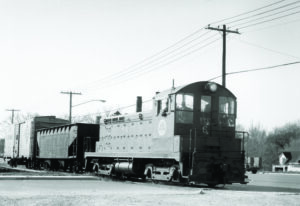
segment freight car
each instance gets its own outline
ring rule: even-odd
[[[57,118],[54,116],[37,116],[39,117],[34,117],[22,122],[14,124],[8,126],[8,129],[5,138],[4,157],[12,160],[8,162],[13,165],[22,164],[28,164],[27,160],[35,158],[37,147],[37,137],[36,130],[43,128],[47,128],[59,125],[67,124],[69,122],[63,119]]]
[[[156,181],[169,181],[199,184],[203,183],[212,186],[219,184],[245,183],[245,170],[244,165],[245,157],[243,149],[243,139],[237,137],[235,129],[236,123],[236,96],[226,88],[218,84],[204,81],[206,82],[198,82],[156,93],[153,99],[153,109],[149,112],[142,112],[141,97],[137,98],[137,110],[135,114],[117,115],[102,119],[100,125],[100,138],[96,145],[96,152],[85,152],[86,168],[91,169],[102,175],[113,175],[121,177],[133,177],[150,179]]]
[[[65,125],[49,128],[37,130],[37,135],[38,149],[36,159],[38,160],[38,164],[45,169],[57,170],[62,169],[65,171],[78,172],[83,171],[84,161],[84,152],[95,152],[95,145],[99,138],[99,124],[91,124],[76,123],[72,124]]]

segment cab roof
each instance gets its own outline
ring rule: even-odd
[[[217,85],[218,87],[228,91],[234,98],[235,96],[231,91],[219,84],[214,82],[206,81],[198,81],[200,82],[196,82],[180,86],[168,89],[158,93],[155,95],[154,99],[158,100],[166,98],[166,96],[167,96],[171,94],[175,94],[180,92],[187,87],[198,85],[200,86],[203,85],[203,86],[207,84],[208,83],[213,83]]]

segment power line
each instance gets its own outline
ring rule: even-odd
[[[130,105],[129,105],[121,107],[117,107],[113,109],[112,109],[102,112],[93,113],[85,115],[77,115],[73,117],[84,117],[90,115],[102,115],[108,113],[110,113],[118,111],[122,111],[122,110],[130,108],[136,106],[136,104],[132,104]],[[153,100],[154,99],[149,99],[147,100],[146,100],[142,102],[143,104],[149,102]]]
[[[274,3],[269,4],[259,8],[246,12],[236,15],[232,17],[227,18],[211,23],[211,25],[215,24],[219,23],[217,24],[222,24],[222,22],[232,19],[245,15],[261,10],[272,6],[283,2],[287,0],[281,0],[279,1],[278,1]],[[223,24],[228,24],[228,22],[227,22]]]
[[[276,53],[282,55],[289,57],[295,58],[296,59],[300,59],[300,57],[295,56],[293,55],[278,51],[264,47],[250,42],[243,40],[239,39],[239,41],[245,44],[249,44],[248,45],[256,47],[262,49]]]
[[[143,70],[135,73],[133,77],[133,75],[129,76],[125,79],[122,79],[122,80],[115,83],[116,82],[111,82],[102,86],[100,85],[96,88],[94,89],[99,89],[99,88],[103,89],[111,86],[120,84],[130,80],[146,74],[153,71],[161,68],[173,63],[181,59],[198,51],[214,43],[220,39],[220,37],[217,37],[219,38],[213,40],[206,44],[187,53],[183,54],[180,56],[174,59],[170,59],[169,61],[165,62],[158,63],[158,65],[154,65],[150,67],[146,70]]]
[[[128,67],[124,70],[118,73],[113,74],[96,81],[91,84],[101,82],[99,83],[104,84],[106,82],[111,82],[112,79],[119,79],[119,78],[133,73],[142,71],[143,69],[142,68],[146,67],[154,63],[158,60],[164,59],[165,58],[171,55],[177,51],[189,45],[197,40],[198,40],[208,34],[210,32],[207,32],[181,45],[179,44],[186,40],[197,33],[203,29],[201,29],[196,32],[195,32],[181,40],[177,42],[165,49],[147,58],[132,66]],[[211,37],[205,39],[204,40],[193,45],[184,51],[188,50],[190,48],[200,44],[204,42]],[[175,48],[170,51],[168,51],[172,48]],[[166,53],[167,50],[168,52]]]
[[[250,69],[233,72],[226,73],[226,75],[231,75],[235,74],[251,72],[263,70],[268,70],[283,67],[298,64],[300,63],[300,61],[295,61],[297,62],[293,62],[282,64],[265,67],[253,69]],[[135,106],[135,104],[131,104],[133,105],[123,106],[125,107],[119,107],[109,110],[105,112],[95,113],[90,114],[86,115],[77,115],[74,117],[82,117],[90,115],[98,115],[105,114],[106,112],[119,111],[125,109]],[[206,81],[211,81],[218,78],[222,77],[222,75],[219,75],[219,76],[212,78]],[[148,100],[142,102],[144,103],[152,101],[152,99],[150,99]]]
[[[122,71],[108,76],[94,82],[91,84],[101,82],[103,85],[103,81],[111,81],[111,79],[114,79],[124,75],[128,75],[128,74],[136,71],[140,69],[139,68],[138,66],[142,66],[144,67],[145,65],[140,65],[146,62],[146,64],[147,66],[148,65],[147,61],[152,60],[151,62],[153,62],[158,59],[160,59],[163,57],[157,57],[170,49],[175,47],[179,44],[187,40],[197,34],[203,30],[204,30],[204,27],[203,27],[188,35],[182,39],[176,42],[170,46],[151,56],[146,58],[138,63],[131,66]],[[284,1],[286,0],[282,0],[277,2],[276,2],[257,9],[238,15],[237,16],[228,18],[223,20],[231,19],[236,17],[250,13],[261,9],[266,8]],[[164,55],[164,56],[168,55],[178,49],[177,47],[177,49],[173,49],[169,54]],[[189,42],[184,44],[184,45],[188,45],[190,43],[194,41],[194,40],[189,41]],[[154,61],[153,58],[155,57],[156,57]],[[132,69],[132,68],[136,68],[137,69]],[[183,46],[179,47],[182,48]]]
[[[236,25],[233,26],[236,27],[240,27],[242,25],[248,24],[254,22],[264,19],[269,18],[267,17],[272,17],[277,15],[283,13],[293,10],[300,7],[300,6],[296,6],[296,7],[291,8],[281,11],[274,13],[264,16],[254,19],[241,23],[240,23]]]
[[[264,30],[272,28],[281,26],[285,26],[289,24],[296,23],[300,21],[300,19],[297,19],[293,20],[285,22],[279,24],[275,24],[268,26],[263,27],[258,29],[248,30],[247,29],[247,33],[255,32]]]
[[[213,35],[200,42],[194,44],[187,48],[176,53],[177,49],[172,51],[171,52],[160,57],[154,60],[162,60],[160,61],[151,61],[144,65],[143,65],[139,68],[133,72],[133,76],[136,73],[149,73],[145,71],[150,70],[146,68],[151,68],[161,64],[170,59],[172,60],[175,57],[182,55],[182,53],[190,53],[188,52],[192,50],[191,49],[211,39],[217,35]],[[202,46],[196,49],[198,50],[204,48],[206,44],[204,45],[200,45]],[[130,71],[130,73],[125,73],[127,74],[120,76],[123,77],[131,73]],[[187,45],[183,45],[181,48],[185,47]],[[176,58],[178,60],[182,58]],[[209,33],[208,31],[207,33]],[[172,62],[174,62],[173,60]],[[142,69],[143,68],[145,69]]]
[[[250,16],[244,17],[236,20],[230,21],[232,22],[228,22],[225,24],[230,24],[244,20],[250,19],[250,18],[258,16],[274,11],[290,6],[296,4],[300,3],[300,1],[295,1],[297,2],[293,2],[279,7],[269,10],[265,11],[255,14],[254,14]],[[283,11],[280,12],[288,11],[291,10],[291,8]],[[299,7],[293,7],[292,9],[297,8]],[[265,17],[260,17],[263,18]],[[236,26],[238,26],[237,24]]]
[[[175,61],[171,59],[175,56],[181,56],[175,59],[180,59],[200,49],[196,49],[186,54],[181,54],[183,53],[199,44],[204,42],[206,40],[203,40],[194,44],[195,40],[199,40],[203,37],[209,33],[201,34],[204,28],[199,29],[168,47],[145,59],[117,73],[108,76],[98,80],[91,84],[96,84],[101,83],[97,87],[99,88],[100,85],[105,85],[106,88],[110,85],[116,85],[112,84],[113,80],[121,80],[118,83],[122,81],[122,79],[126,78],[125,82],[135,77],[145,74],[169,64],[175,62]],[[212,24],[223,21],[229,20],[233,20],[232,22],[236,22],[241,20],[241,18],[236,20],[235,19],[264,9],[273,7],[275,5],[280,4],[286,0],[282,0],[277,2],[261,7],[251,11],[247,12],[228,18],[212,23]],[[300,2],[300,1],[296,1],[291,3],[262,12],[246,17],[242,18],[243,20],[250,19],[255,16],[271,12],[288,6]],[[281,18],[296,14],[297,13],[292,13],[287,15],[274,18],[259,22],[254,22],[259,19],[250,20],[255,23],[247,25],[241,28],[246,28],[260,24],[269,22]],[[198,34],[202,35],[191,40],[192,36],[193,37]],[[87,89],[95,87],[91,85],[87,87]],[[183,50],[185,48],[190,45],[192,45],[188,48]],[[169,61],[164,64],[163,61]],[[273,16],[279,13],[275,14],[270,14]],[[162,66],[156,66],[160,64]],[[242,24],[250,23],[248,22]],[[150,69],[154,67],[154,69]]]
[[[254,26],[261,24],[270,22],[276,20],[284,18],[290,16],[300,13],[300,11],[297,11],[295,12],[281,16],[266,20],[255,23],[248,25],[245,26],[240,28],[241,29],[242,29]]]
[[[226,73],[229,75],[241,73],[251,72],[256,71],[263,70],[267,70],[276,68],[281,67],[288,66],[296,64],[299,64],[300,62],[300,61],[296,61],[298,62],[284,63],[286,64],[277,65],[266,67],[254,69],[245,70],[241,71],[232,72]]]
[[[296,62],[285,63],[285,64],[276,65],[265,67],[260,68],[252,69],[243,70],[239,71],[226,73],[226,75],[230,75],[242,73],[252,72],[256,71],[265,70],[273,69],[287,66],[298,64],[300,63],[300,61],[296,61]],[[208,80],[209,81],[211,81],[218,78],[222,77],[222,75],[218,75],[220,76],[217,76]]]

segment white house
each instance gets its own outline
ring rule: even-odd
[[[279,165],[273,165],[272,167],[272,171],[275,172],[279,171],[286,172],[300,172],[300,151],[289,151],[291,152],[286,151],[284,152],[282,152],[279,156]]]

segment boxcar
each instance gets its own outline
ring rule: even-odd
[[[9,159],[13,160],[9,163],[14,163],[14,165],[21,164],[26,164],[28,167],[28,163],[31,164],[30,160],[35,159],[36,154],[37,150],[37,135],[36,131],[39,129],[53,127],[57,125],[63,125],[68,123],[68,120],[61,119],[54,116],[38,116],[29,119],[25,121],[14,124],[8,126],[8,131],[6,135],[5,142],[5,152],[4,156]]]

